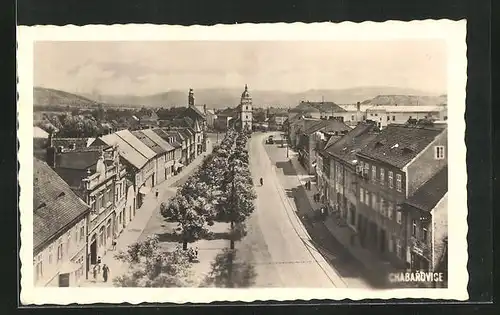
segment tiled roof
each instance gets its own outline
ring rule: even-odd
[[[146,129],[142,130],[143,135],[144,134],[150,139],[158,145],[167,152],[174,150],[174,147],[171,145],[157,134],[151,129]]]
[[[365,123],[361,123],[336,142],[330,145],[327,144],[325,147],[325,151],[331,155],[336,157],[350,164],[357,164],[352,162],[356,159],[356,153],[363,149],[366,145],[376,138],[378,129],[375,124]]]
[[[427,211],[431,211],[442,198],[444,197],[448,190],[448,167],[446,166],[439,171],[430,179],[425,183],[411,196],[408,199],[405,203],[419,209]]]
[[[166,141],[168,138],[169,137],[174,137],[174,141],[170,143],[174,148],[178,148],[182,147],[182,144],[177,141],[180,140],[177,136],[172,133],[169,133],[160,128],[156,128],[151,130]]]
[[[99,158],[102,154],[100,150],[96,150],[94,151],[85,151],[81,152],[77,151],[73,151],[65,152],[57,154],[56,160],[56,164],[58,168],[63,168],[79,170],[85,170],[96,164]]]
[[[118,152],[120,156],[126,160],[132,165],[140,170],[148,161],[148,159],[140,153],[133,147],[128,143],[126,142],[115,133],[107,135],[97,138],[109,145],[118,145]]]
[[[317,131],[330,132],[340,132],[350,130],[350,128],[342,122],[334,119],[330,120],[304,120],[304,126],[303,133],[307,134],[311,134]]]
[[[128,130],[123,130],[116,132],[116,136],[117,135],[132,146],[135,149],[148,159],[148,160],[154,158],[157,154],[136,137]]]
[[[187,115],[191,116],[191,113],[194,113],[195,117],[197,116],[202,119],[205,119],[205,115],[197,108],[193,106],[188,106],[188,107],[185,112],[185,115]]]
[[[39,251],[43,245],[47,242],[54,236],[68,227],[77,219],[83,216],[89,211],[89,207],[73,192],[63,179],[58,176],[56,172],[49,167],[46,163],[34,158],[33,181],[34,179],[33,196],[33,247],[35,253]]]
[[[85,137],[83,138],[53,138],[52,142],[54,147],[58,147],[63,146],[61,147],[67,148],[74,144],[76,148],[80,148],[87,147],[88,141],[89,138]]]
[[[157,154],[161,154],[167,152],[163,148],[150,139],[149,137],[144,134],[142,130],[138,130],[136,131],[132,131],[132,134],[145,144],[152,150]]]
[[[436,138],[443,130],[439,128],[391,124],[386,127],[379,135],[364,148],[360,152],[361,155],[384,162],[399,168],[403,168],[407,164],[420,152]]]
[[[300,112],[304,113],[321,112],[327,112],[331,113],[338,112],[345,112],[347,111],[333,102],[310,102],[306,101],[308,102],[300,102],[299,105],[289,111],[294,112]]]

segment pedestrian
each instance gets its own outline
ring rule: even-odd
[[[196,247],[195,251],[195,255],[197,259],[198,257],[198,247]]]
[[[93,268],[93,278],[96,279],[97,275],[97,265],[94,265]]]
[[[158,198],[159,192],[157,188],[155,192],[156,198]]]
[[[101,261],[102,261],[100,256],[98,256],[97,261],[97,273],[100,274],[101,268]]]
[[[104,282],[107,282],[109,270],[108,266],[105,263],[103,266],[103,276]]]
[[[117,243],[115,239],[114,239],[112,243],[112,250],[114,251],[116,248]]]

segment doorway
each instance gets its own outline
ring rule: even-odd
[[[384,229],[380,229],[380,237],[379,241],[380,247],[379,246],[381,254],[382,253],[384,253],[386,249],[386,244],[387,240],[386,231]]]
[[[97,247],[96,236],[95,233],[92,237],[90,248],[90,263],[92,264],[96,264],[97,260]]]

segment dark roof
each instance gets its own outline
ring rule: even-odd
[[[419,209],[427,211],[431,211],[436,205],[444,196],[448,190],[448,167],[446,166],[439,171],[430,179],[425,183],[411,196],[408,199],[405,203]]]
[[[356,159],[356,153],[363,149],[366,145],[376,138],[378,128],[374,124],[366,123],[361,123],[336,142],[330,145],[325,146],[325,151],[329,154],[338,158],[353,165],[352,161]]]
[[[299,105],[289,111],[294,112],[300,112],[304,113],[317,112],[328,112],[332,113],[339,112],[345,112],[347,111],[333,102],[313,102],[305,101],[307,102],[301,101]]]
[[[401,168],[405,166],[439,135],[444,129],[428,127],[391,124],[386,127],[379,135],[364,148],[359,153],[363,156],[373,159]]]
[[[169,137],[174,137],[175,140],[172,142],[170,142],[170,146],[171,144],[174,148],[178,148],[182,147],[182,144],[177,141],[180,140],[174,133],[170,133],[163,130],[159,128],[156,128],[152,130],[154,132],[165,140],[168,140]]]
[[[35,253],[39,251],[43,245],[47,242],[54,236],[64,231],[78,219],[85,215],[89,211],[89,207],[73,192],[63,179],[58,176],[56,172],[49,167],[46,163],[35,158],[34,163],[33,178],[34,182],[33,191],[33,247]]]
[[[188,108],[184,111],[184,115],[186,115],[189,117],[196,119],[196,118],[205,119],[205,115],[197,108],[194,106],[188,106]]]
[[[63,146],[61,147],[67,148],[74,143],[76,148],[87,147],[87,145],[89,138],[53,138],[52,140],[53,146],[57,148],[58,147]]]
[[[304,126],[303,133],[307,134],[311,134],[317,131],[332,132],[338,132],[343,131],[350,130],[350,127],[346,125],[342,122],[338,120],[330,119],[332,120],[305,120],[305,124]]]
[[[132,134],[138,138],[139,140],[145,144],[152,150],[157,154],[161,154],[166,152],[166,150],[165,150],[144,134],[141,130],[136,130],[138,131],[132,131]]]
[[[62,168],[80,170],[85,170],[96,164],[99,158],[102,154],[100,147],[99,150],[85,151],[81,152],[77,151],[72,151],[57,153],[56,164],[58,168]]]

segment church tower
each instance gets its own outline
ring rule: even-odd
[[[193,106],[194,108],[195,104],[194,92],[192,88],[190,90],[189,88],[188,103],[188,107]]]
[[[248,89],[247,85],[245,85],[245,89],[241,96],[240,107],[240,112],[241,126],[242,130],[246,130],[251,131],[252,129],[252,99],[248,91]]]

